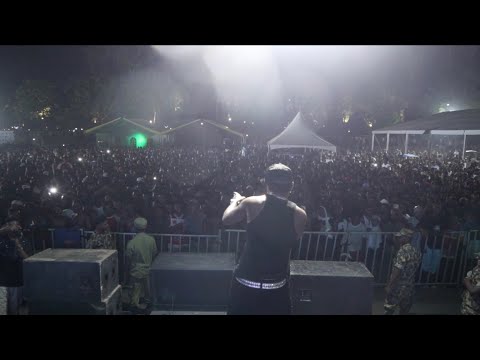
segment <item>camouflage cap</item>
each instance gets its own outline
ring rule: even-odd
[[[406,228],[402,228],[399,232],[395,233],[394,236],[399,237],[410,237],[415,233],[411,230]]]
[[[139,230],[143,230],[146,229],[147,225],[147,220],[145,218],[139,217],[134,220],[134,227]]]

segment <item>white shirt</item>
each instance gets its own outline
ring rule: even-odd
[[[418,225],[419,221],[414,215],[413,217],[409,217],[407,221],[411,226],[415,228]]]
[[[364,215],[363,218],[363,222],[365,225],[365,226],[367,229],[372,227],[371,221]]]
[[[170,227],[173,227],[179,224],[183,224],[185,222],[183,214],[181,215],[170,215]]]
[[[375,250],[378,249],[382,241],[382,236],[380,232],[381,230],[379,226],[378,225],[376,226],[371,226],[371,232],[368,236],[367,241],[367,248]]]
[[[357,224],[359,225],[353,225],[350,221],[347,225],[346,230],[349,234],[348,235],[348,251],[351,252],[355,252],[361,250],[362,246],[362,238],[365,237],[366,228],[364,224],[362,223]]]
[[[344,219],[340,221],[337,226],[337,230],[340,232],[342,232],[346,231],[347,225],[347,221],[348,220]]]

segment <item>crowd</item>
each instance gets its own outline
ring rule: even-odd
[[[235,190],[245,196],[264,193],[263,174],[268,165],[275,162],[282,162],[291,167],[297,177],[291,199],[306,209],[309,216],[308,231],[340,231],[355,227],[375,228],[385,232],[399,231],[405,225],[427,224],[427,231],[459,231],[479,228],[480,200],[480,168],[476,161],[464,161],[457,155],[442,156],[422,154],[417,158],[407,158],[399,154],[371,153],[351,153],[340,155],[327,155],[314,152],[291,154],[268,153],[265,147],[251,146],[243,149],[199,148],[130,149],[124,148],[99,149],[94,147],[26,148],[12,148],[0,154],[0,218],[5,221],[10,203],[15,200],[27,204],[23,226],[48,227],[76,226],[93,231],[100,220],[107,220],[111,231],[130,232],[136,217],[148,218],[150,231],[159,233],[216,234],[221,225],[221,214]]]
[[[369,232],[398,232],[408,227],[414,233],[412,244],[417,249],[427,244],[427,253],[423,254],[422,270],[433,273],[439,269],[434,256],[442,244],[430,241],[448,232],[480,230],[480,166],[474,158],[462,159],[458,152],[440,155],[429,152],[418,152],[414,158],[395,151],[391,153],[359,151],[331,154],[312,151],[292,153],[270,152],[264,146],[249,146],[238,148],[215,148],[181,147],[135,149],[80,146],[42,147],[10,146],[0,151],[0,219],[5,233],[14,234],[17,229],[79,228],[95,232],[86,243],[86,248],[115,248],[112,232],[139,232],[138,219],[148,223],[148,233],[179,234],[216,234],[221,227],[221,217],[235,190],[245,196],[265,193],[264,171],[272,163],[282,162],[293,170],[296,177],[290,199],[306,210],[308,216],[307,231],[349,232],[347,252],[358,258],[367,241],[368,250],[378,249],[383,238],[364,235]],[[33,252],[20,235],[10,247],[2,248],[2,252],[20,251],[24,258]]]

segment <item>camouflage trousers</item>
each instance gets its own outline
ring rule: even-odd
[[[7,288],[5,287],[0,287],[0,315],[7,315]]]
[[[0,287],[0,315],[25,315],[27,311],[27,307],[23,298],[23,287]]]
[[[473,296],[468,294],[466,289],[462,295],[461,314],[464,315],[480,315],[480,295],[473,295]]]
[[[392,315],[398,307],[400,310],[400,314],[405,314],[409,312],[413,304],[414,289],[414,285],[399,285],[391,289],[391,291],[387,294],[384,305],[385,313],[387,315]]]
[[[142,298],[147,301],[149,301],[150,294],[149,279],[148,277],[141,279],[133,277],[130,277],[129,285],[129,289],[127,297],[128,297],[128,303],[132,306],[137,308],[141,308],[140,301]]]
[[[467,305],[463,303],[462,302],[461,309],[461,314],[464,315],[480,315],[480,311],[474,309]]]

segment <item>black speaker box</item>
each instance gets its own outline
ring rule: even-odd
[[[102,302],[96,303],[59,302],[33,301],[28,304],[29,312],[30,315],[118,315],[122,309],[121,296],[122,292],[122,288],[119,284],[110,295],[108,295]]]
[[[43,301],[79,303],[81,302],[98,303],[103,301],[115,290],[119,283],[118,276],[118,259],[116,250],[68,249],[47,249],[24,260],[23,265],[24,287],[25,298],[30,301]]]
[[[198,311],[206,309],[225,309],[228,304],[230,286],[235,263],[235,255],[230,253],[203,254],[199,253],[162,253],[157,256],[151,267],[150,274],[150,282],[153,304],[155,309],[176,310],[193,310]]]
[[[291,281],[292,313],[298,315],[368,315],[372,313],[373,295],[373,276],[362,263],[351,262],[309,261],[291,260],[290,271]]]

